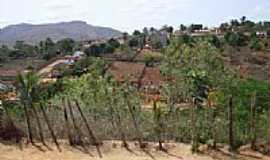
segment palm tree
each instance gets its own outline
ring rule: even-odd
[[[28,72],[28,73],[24,75],[20,74],[18,75],[17,80],[17,87],[20,97],[21,102],[23,105],[26,118],[30,142],[34,145],[32,129],[31,128],[30,111],[32,110],[36,119],[39,131],[40,138],[43,144],[45,144],[44,137],[42,132],[42,128],[38,114],[34,104],[38,99],[38,87],[39,77],[37,76],[32,72]]]

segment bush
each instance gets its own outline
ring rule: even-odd
[[[224,37],[226,42],[230,45],[235,47],[240,46],[244,46],[247,38],[241,33],[237,32],[238,33],[231,32],[227,32]]]
[[[90,47],[85,50],[85,51],[87,55],[87,56],[91,56],[98,57],[102,55],[100,54],[113,53],[115,51],[115,47],[108,42],[109,43],[94,44],[90,46]]]
[[[254,50],[258,51],[262,50],[263,46],[263,44],[257,39],[253,39],[255,40],[251,40],[250,44],[250,48]]]
[[[146,55],[144,58],[145,65],[149,67],[150,67],[154,66],[155,58],[154,56],[150,55]]]
[[[222,44],[218,37],[214,35],[211,35],[208,41],[210,42],[208,43],[210,43],[217,48],[221,48]]]

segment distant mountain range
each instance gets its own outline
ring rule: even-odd
[[[53,40],[56,41],[66,38],[71,38],[78,41],[84,40],[103,39],[101,38],[108,39],[114,37],[118,37],[122,34],[120,31],[110,28],[106,27],[102,27],[90,25],[85,22],[81,21],[72,21],[70,22],[65,22],[45,24],[36,25],[23,23],[22,24],[12,25],[6,27],[0,30],[0,44],[14,45],[17,40],[21,40],[27,43],[32,44],[36,44],[45,39],[49,37]]]

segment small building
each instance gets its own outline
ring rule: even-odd
[[[267,38],[268,34],[267,35],[267,31],[257,31],[256,34],[257,37],[262,38]]]
[[[82,58],[85,54],[84,52],[80,51],[75,51],[73,55],[73,57],[78,59]]]
[[[15,91],[15,87],[12,85],[8,83],[1,81],[0,82],[0,100],[11,101],[17,101],[18,99],[17,95]]]
[[[193,32],[194,32],[198,31],[203,30],[203,25],[201,24],[192,24],[190,27],[190,31]]]
[[[119,37],[115,39],[122,45],[125,44],[125,39],[123,37]]]

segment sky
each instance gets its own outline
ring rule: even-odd
[[[202,23],[210,27],[219,25],[222,22],[228,21],[234,18],[238,18],[245,16],[249,19],[256,21],[265,20],[270,20],[270,0],[0,0],[0,29],[10,24],[27,23],[37,24],[46,23],[51,23],[67,21],[80,20],[86,21],[89,24],[100,26],[110,27],[124,31],[132,32],[135,29],[141,29],[144,27],[154,27],[158,28],[166,24],[178,27],[182,24]]]

